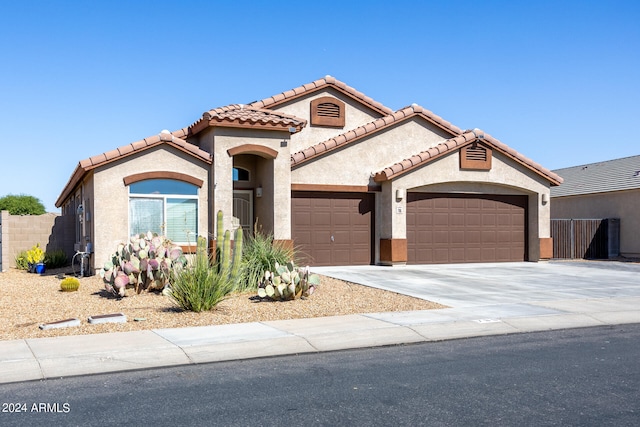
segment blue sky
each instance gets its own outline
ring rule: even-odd
[[[312,81],[329,74],[395,110],[416,102],[463,129],[478,127],[547,168],[553,169],[640,154],[635,127],[640,121],[640,13],[639,1],[477,1],[278,1],[41,1],[0,0],[0,121],[3,143],[0,152],[0,194],[30,194],[40,199],[51,213],[60,211],[53,205],[79,161],[168,129],[175,130],[191,124],[208,109],[233,103],[249,103]]]

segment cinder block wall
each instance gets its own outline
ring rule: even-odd
[[[75,239],[74,222],[74,216],[62,216],[52,213],[48,213],[41,215],[9,215],[8,211],[2,211],[0,217],[1,241],[0,239],[2,263],[1,268],[3,272],[15,266],[15,257],[20,251],[29,249],[38,243],[44,251],[60,249],[64,250],[70,260],[73,253],[73,243]]]

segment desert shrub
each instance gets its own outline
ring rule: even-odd
[[[68,258],[66,254],[63,250],[53,250],[45,252],[44,262],[48,268],[58,268],[63,267],[68,265]]]
[[[17,268],[21,270],[28,270],[28,257],[27,252],[28,251],[24,250],[17,254],[15,259],[16,267]]]
[[[45,208],[39,199],[33,196],[21,194],[22,195],[12,195],[10,194],[0,198],[0,210],[7,210],[12,215],[40,215],[46,213]]]
[[[255,291],[265,272],[275,270],[276,263],[283,265],[296,260],[295,249],[290,247],[273,241],[273,235],[256,230],[253,236],[249,237],[244,244],[243,255],[245,275],[244,285],[239,291],[251,290]]]
[[[183,267],[174,268],[171,274],[169,294],[175,303],[183,309],[196,312],[207,311],[212,309],[230,293],[234,290],[234,283],[230,276],[228,271],[218,265],[207,253],[205,239],[199,239],[196,255]]]

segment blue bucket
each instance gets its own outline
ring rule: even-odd
[[[46,270],[46,267],[44,263],[37,263],[35,269],[36,273],[42,275],[40,274],[44,274]]]

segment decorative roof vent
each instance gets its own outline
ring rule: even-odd
[[[460,149],[460,169],[485,170],[490,170],[491,168],[492,150],[476,141]]]
[[[316,126],[338,127],[343,128],[345,125],[345,103],[333,97],[326,96],[315,99],[311,101],[310,116],[311,125]]]

